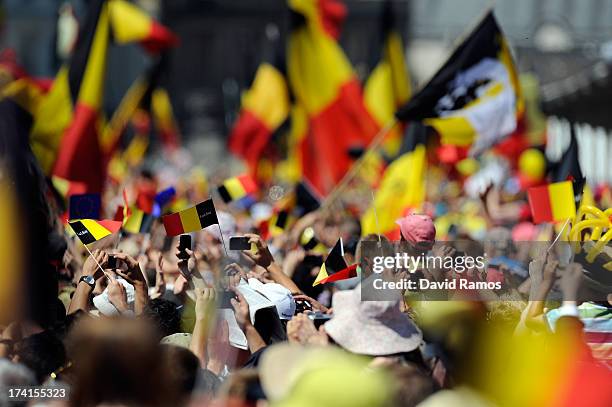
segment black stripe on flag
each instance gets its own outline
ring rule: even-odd
[[[214,224],[219,224],[216,212],[212,199],[207,200],[196,205],[196,210],[198,214],[200,224],[202,228],[204,228]]]
[[[71,227],[74,231],[76,235],[81,241],[81,242],[86,245],[97,241],[87,228],[83,225],[81,221],[77,221],[75,222],[71,222],[69,223]]]
[[[277,214],[276,226],[281,229],[285,229],[285,228],[287,224],[288,217],[288,213],[285,209]]]
[[[218,187],[218,192],[223,200],[226,204],[232,201],[233,200],[229,192],[224,185],[222,185]]]

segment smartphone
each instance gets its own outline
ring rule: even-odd
[[[235,237],[230,237],[229,244],[230,250],[250,250],[251,248],[248,237],[238,236],[233,236]]]
[[[232,309],[231,300],[231,299],[235,299],[235,293],[231,291],[222,291],[221,294],[220,299],[219,308],[228,308]]]
[[[303,300],[295,300],[296,306],[295,315],[302,313],[306,311],[312,311],[312,306],[309,301]]]
[[[185,235],[180,235],[179,242],[179,249],[182,250],[188,249],[191,250],[192,248],[191,235],[187,234],[183,234]]]
[[[107,263],[107,268],[110,269],[116,269],[117,267],[117,259],[115,256],[111,255],[109,255]]]

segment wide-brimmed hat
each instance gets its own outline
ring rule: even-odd
[[[259,366],[260,378],[262,386],[271,406],[300,407],[318,406],[325,407],[362,407],[382,407],[390,405],[392,400],[392,391],[389,378],[384,372],[368,367],[368,359],[347,352],[333,346],[317,347],[297,345],[285,342],[270,347],[263,355]]]
[[[336,292],[332,299],[332,305],[334,312],[333,318],[324,325],[325,332],[340,346],[353,353],[365,355],[380,356],[409,352],[418,348],[422,341],[422,332],[408,316],[401,312],[398,301],[361,301],[360,286],[352,290]]]

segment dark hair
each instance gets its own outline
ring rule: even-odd
[[[323,285],[318,285],[314,287],[313,286],[316,276],[311,274],[312,268],[319,267],[323,264],[323,259],[321,256],[307,255],[302,262],[298,264],[293,274],[292,279],[301,291],[309,297],[316,298],[323,292]]]
[[[168,373],[169,378],[175,387],[179,391],[181,395],[187,397],[195,388],[197,376],[199,371],[199,361],[195,354],[189,350],[185,348],[173,345],[161,345],[161,349],[165,364],[165,368]]]
[[[181,315],[176,304],[168,300],[159,298],[151,300],[145,310],[145,316],[149,318],[157,328],[160,335],[160,338],[166,336],[181,332]]]
[[[18,343],[15,352],[19,362],[31,369],[35,373],[37,381],[41,383],[52,373],[64,365],[66,360],[66,352],[63,344],[55,334],[49,331],[43,331],[43,332],[29,336]]]

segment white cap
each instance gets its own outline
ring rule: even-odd
[[[296,304],[290,291],[282,285],[275,283],[264,283],[254,278],[250,278],[248,281],[250,287],[265,297],[275,305],[280,319],[283,320],[290,320],[294,315],[296,308]]]
[[[110,301],[108,297],[108,286],[102,293],[98,295],[93,298],[93,303],[97,310],[104,315],[109,316],[117,315],[120,313],[116,308]],[[116,277],[117,281],[123,285],[126,291],[127,302],[130,310],[133,310],[135,298],[135,291],[134,286],[121,277]]]

